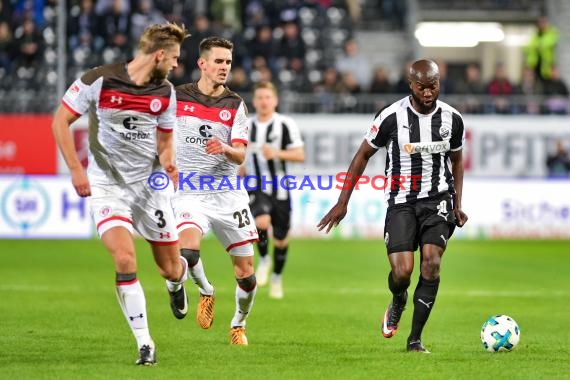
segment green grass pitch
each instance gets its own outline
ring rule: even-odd
[[[0,379],[178,379],[382,379],[546,379],[570,377],[570,255],[569,241],[451,241],[443,259],[440,290],[436,305],[422,337],[431,355],[405,353],[405,341],[410,329],[412,310],[411,301],[402,319],[399,333],[389,340],[380,336],[380,319],[390,299],[387,287],[388,264],[383,241],[292,240],[284,279],[285,299],[269,300],[267,287],[260,288],[248,324],[249,347],[230,347],[228,338],[229,324],[234,308],[235,282],[227,255],[215,240],[204,240],[202,252],[207,272],[217,291],[215,322],[210,330],[202,331],[195,321],[196,289],[189,282],[191,311],[185,320],[178,321],[171,314],[164,282],[157,273],[146,241],[137,241],[140,278],[146,293],[151,332],[157,345],[158,366],[141,368],[134,365],[137,354],[134,340],[115,299],[113,263],[99,241],[30,241],[0,240]],[[489,316],[497,313],[508,314],[518,322],[522,331],[520,344],[513,352],[492,354],[483,350],[479,338],[480,327]],[[410,292],[416,287],[417,265]]]

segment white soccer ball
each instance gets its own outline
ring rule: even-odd
[[[511,351],[516,347],[520,339],[520,328],[514,319],[506,315],[496,315],[489,318],[482,326],[480,335],[483,346],[488,352]]]

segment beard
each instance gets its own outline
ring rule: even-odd
[[[420,97],[416,96],[416,94],[412,92],[412,97],[417,105],[418,105],[420,109],[420,113],[426,114],[429,113],[435,108],[438,97],[434,97],[430,106],[426,106],[422,101]]]
[[[156,82],[160,82],[166,79],[169,73],[169,71],[162,69],[157,66],[152,70],[151,75],[151,81]]]

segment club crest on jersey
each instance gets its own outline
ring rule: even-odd
[[[107,206],[105,206],[100,209],[99,214],[103,217],[107,217],[111,212],[111,207]]]
[[[150,103],[150,110],[155,113],[160,111],[162,104],[160,100],[156,98],[154,99],[152,99]]]
[[[232,116],[230,111],[224,109],[220,111],[219,116],[222,121],[227,121],[231,119],[231,115]]]
[[[441,126],[439,130],[439,133],[442,138],[445,139],[450,136],[451,131],[449,127],[447,126]]]

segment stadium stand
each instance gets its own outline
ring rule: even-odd
[[[65,86],[69,84],[88,68],[122,59],[129,59],[136,48],[133,43],[146,25],[166,20],[184,23],[190,27],[193,36],[184,44],[180,68],[172,74],[172,81],[177,84],[196,78],[197,46],[202,38],[216,34],[230,39],[235,43],[233,77],[230,86],[239,91],[249,102],[251,85],[262,79],[270,79],[278,84],[281,94],[281,107],[284,112],[309,113],[370,113],[388,104],[407,90],[406,84],[399,75],[407,60],[414,55],[415,40],[412,29],[417,21],[495,20],[531,24],[542,14],[552,12],[551,0],[487,0],[475,3],[463,0],[426,1],[283,0],[277,1],[259,0],[229,1],[75,0],[67,1],[66,22],[66,57],[58,57],[57,25],[58,21],[57,1],[49,0],[42,2],[2,0],[0,11],[0,113],[51,113],[57,105],[58,60],[65,59]],[[509,91],[496,93],[500,87],[493,78],[481,78],[480,61],[448,66],[444,60],[438,61],[443,72],[447,71],[443,92],[450,103],[465,113],[535,114],[565,114],[569,111],[567,86],[564,80],[567,75],[564,63],[569,57],[565,41],[561,41],[562,54],[551,81],[535,86],[532,74],[523,70],[517,83],[508,83]],[[352,64],[358,65],[357,70],[345,70]],[[360,76],[358,70],[365,70],[368,75]],[[369,59],[370,65],[356,64]],[[378,84],[378,74],[384,83]]]

